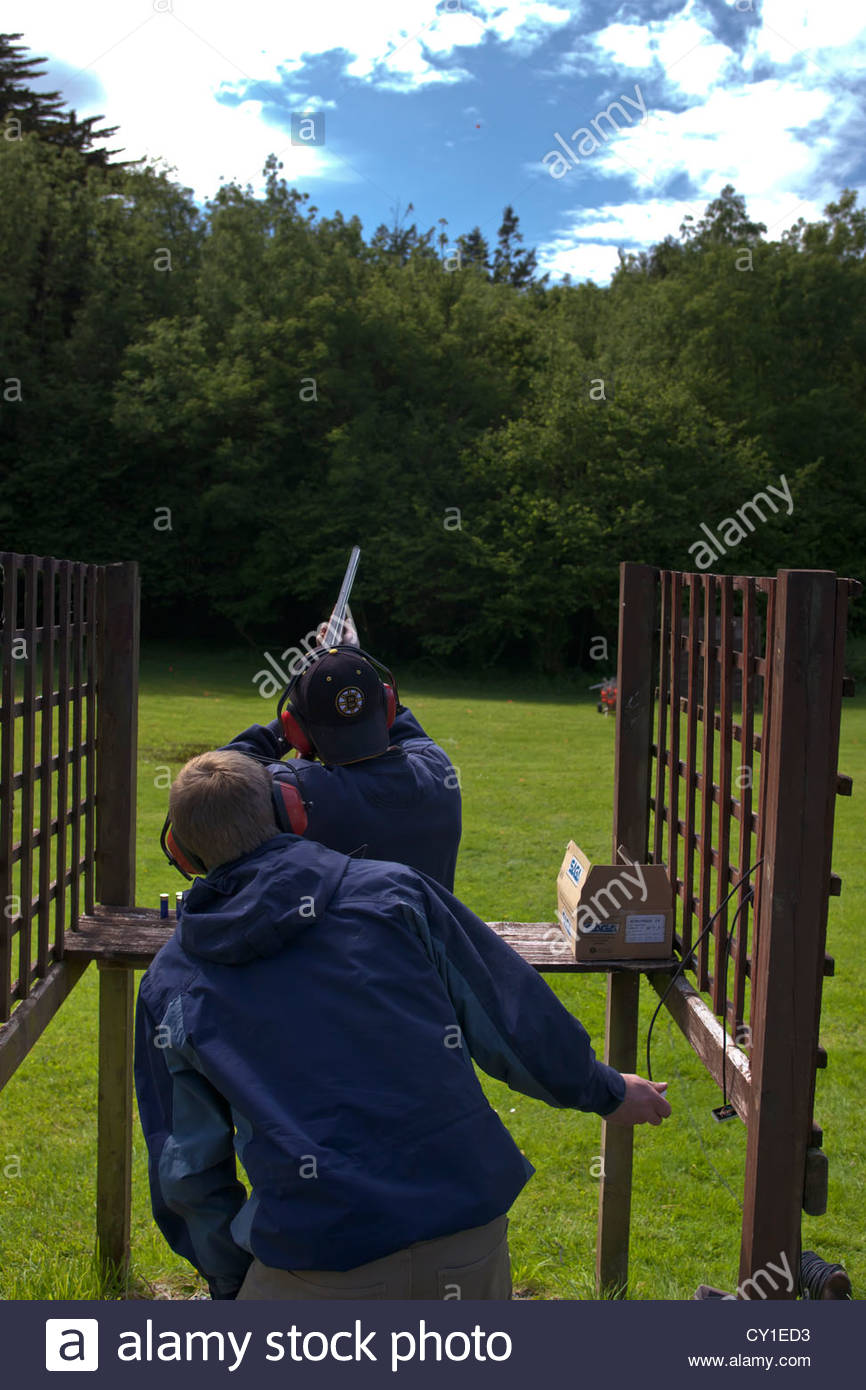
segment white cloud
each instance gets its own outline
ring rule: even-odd
[[[857,115],[854,97],[833,96],[829,91],[799,89],[775,77],[746,86],[714,89],[705,102],[682,111],[653,109],[646,97],[649,118],[645,121],[630,107],[626,115],[634,121],[627,125],[618,115],[620,130],[584,159],[577,155],[577,167],[561,178],[563,187],[581,178],[581,172],[597,177],[630,177],[639,190],[662,192],[673,179],[685,174],[702,194],[713,196],[725,182],[732,182],[742,192],[802,186],[820,173],[823,161],[834,146],[834,133]],[[569,139],[575,127],[588,127],[599,113],[580,114],[574,120],[560,120],[557,130],[574,149],[581,141]],[[829,125],[829,131],[805,141],[791,132],[820,121]],[[602,123],[602,133],[609,133],[611,127]],[[555,149],[552,130],[549,148]]]
[[[621,176],[623,160],[636,171],[639,184],[661,187],[682,172],[701,190],[729,181],[742,191],[802,185],[818,172],[833,140],[826,135],[807,141],[794,137],[792,131],[825,119],[840,125],[853,111],[853,101],[840,101],[824,90],[798,90],[782,80],[774,78],[743,87],[714,89],[703,104],[679,112],[667,110],[652,111],[646,124],[627,127],[596,156],[605,175]]]
[[[138,3],[92,0],[86,10],[49,0],[30,0],[18,23],[28,45],[36,54],[55,53],[66,63],[95,71],[105,92],[98,105],[109,124],[120,126],[114,144],[124,148],[126,158],[161,158],[202,195],[214,193],[222,176],[257,185],[267,153],[278,147],[287,180],[324,177],[353,182],[358,178],[325,147],[291,146],[288,135],[278,136],[262,117],[262,102],[253,99],[229,106],[215,99],[218,93],[245,76],[258,75],[274,80],[302,65],[291,56],[287,15],[272,15],[270,31],[260,28],[258,40],[253,39],[249,25],[238,23],[239,11],[235,5],[176,2],[173,13]],[[263,10],[259,0],[245,0],[250,19]],[[311,98],[304,98],[301,109],[322,109]],[[14,30],[16,15],[3,19]],[[262,38],[268,45],[269,58],[262,52]]]
[[[760,58],[785,65],[796,60],[799,53],[823,66],[851,71],[853,58],[862,60],[866,54],[866,33],[862,6],[855,3],[832,3],[816,4],[814,0],[761,0],[761,25],[750,30],[748,49],[748,63]],[[832,51],[845,48],[844,54]]]
[[[606,283],[612,275],[618,263],[618,254],[615,246],[597,242],[570,242],[564,239],[554,241],[545,245],[543,257],[539,252],[538,268],[541,273],[550,272],[554,281],[568,273],[574,281],[592,280],[598,284]]]
[[[669,19],[632,25],[615,23],[593,35],[591,41],[592,56],[608,70],[613,66],[633,71],[643,70],[663,82],[674,95],[700,96],[724,80],[736,58],[733,51],[714,37],[700,18],[696,0],[690,0],[684,10]]]
[[[23,32],[31,50],[96,73],[104,93],[98,108],[81,104],[80,115],[103,109],[128,157],[162,157],[202,195],[214,192],[221,175],[258,186],[265,156],[277,146],[287,180],[326,178],[355,181],[356,176],[328,145],[312,148],[277,141],[255,100],[232,107],[216,100],[218,94],[252,81],[277,82],[301,73],[307,57],[339,51],[344,71],[378,89],[408,91],[471,80],[472,75],[453,56],[484,43],[488,36],[531,47],[580,11],[580,0],[556,5],[540,0],[468,0],[465,7],[456,0],[377,0],[368,6],[349,0],[325,0],[318,4],[276,5],[273,0],[129,0],[90,0],[85,7],[62,0],[4,0],[4,29]],[[299,85],[289,99],[305,110],[333,108],[332,99],[307,96]]]
[[[649,110],[647,123],[622,124],[621,131],[559,180],[566,197],[573,185],[577,200],[588,178],[627,178],[635,190],[634,200],[589,209],[573,205],[554,237],[538,249],[540,263],[560,274],[577,265],[585,275],[616,264],[615,251],[606,241],[637,249],[676,234],[686,211],[698,218],[727,182],[745,196],[750,217],[767,224],[769,237],[776,238],[802,215],[808,220],[820,219],[825,203],[839,194],[840,167],[847,157],[852,173],[863,143],[855,136],[862,118],[859,103],[845,85],[827,79],[851,75],[866,63],[865,21],[855,6],[816,6],[813,0],[762,0],[762,26],[751,28],[744,65],[702,25],[697,4],[693,1],[671,20],[638,25],[612,24],[593,37],[595,56],[608,74],[613,64],[623,69],[610,92],[630,91],[630,80],[637,71]],[[572,128],[590,125],[595,114],[574,112],[560,118],[556,127],[568,142]],[[691,200],[667,198],[665,190],[685,175],[697,192]],[[687,110],[652,109],[660,99],[691,98]],[[773,75],[757,82],[747,80],[758,62],[778,66]]]
[[[628,68],[643,69],[652,67],[655,61],[652,40],[652,29],[650,24],[632,25],[615,23],[591,36],[592,47],[606,59],[611,59],[617,64]]]
[[[692,203],[662,198],[603,205],[592,209],[575,209],[566,215],[571,219],[571,226],[537,248],[540,271],[551,271],[553,279],[570,272],[573,279],[591,278],[598,283],[606,283],[618,265],[618,247],[633,251],[645,249],[670,235],[676,238],[686,213],[690,211],[696,219],[703,215],[706,205],[721,192],[719,186]],[[800,200],[793,195],[777,192],[769,195],[758,195],[748,200],[747,211],[752,220],[765,223],[769,239],[777,239],[802,216],[808,221],[819,220],[824,203],[812,199]]]

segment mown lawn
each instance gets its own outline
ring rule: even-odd
[[[591,857],[607,862],[610,847],[614,720],[599,716],[586,686],[544,688],[507,683],[450,682],[427,677],[406,680],[401,695],[461,770],[465,826],[455,891],[486,919],[553,920],[556,874],[567,839],[574,837]],[[93,1298],[116,1292],[100,1284],[92,1263],[96,1117],[96,971],[92,966],[0,1098],[0,1296],[7,1298]],[[653,1035],[653,1075],[668,1082],[673,1115],[661,1129],[641,1128],[636,1135],[630,1298],[685,1298],[703,1281],[733,1290],[737,1277],[745,1129],[738,1120],[720,1127],[710,1115],[720,1096],[663,1012]],[[829,1069],[818,1074],[816,1111],[831,1164],[829,1210],[824,1218],[804,1218],[804,1244],[847,1265],[857,1293],[866,1279],[866,1241],[861,1213],[864,1177],[862,1097],[866,1089],[866,1033],[861,1002],[866,979],[862,942],[866,933],[866,872],[857,834],[866,775],[866,698],[845,701],[839,769],[855,777],[854,799],[838,799],[834,867],[843,879],[843,895],[830,903],[829,949],[836,959],[836,977],[825,982],[822,1041],[829,1053]],[[158,843],[170,778],[188,756],[224,741],[249,723],[270,718],[272,705],[259,697],[252,679],[262,662],[245,653],[213,654],[176,646],[148,648],[142,662],[138,812],[138,903],[152,906],[183,882],[165,864]],[[487,1094],[538,1171],[512,1210],[511,1241],[516,1286],[537,1297],[593,1298],[600,1123],[595,1117],[549,1109],[489,1080]],[[144,1144],[135,1134],[132,1289],[140,1296],[188,1297],[202,1287],[187,1265],[170,1252],[150,1219]],[[556,993],[602,1046],[605,986],[602,977],[551,978]],[[642,985],[642,1037],[657,998],[645,981]]]

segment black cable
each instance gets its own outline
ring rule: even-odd
[[[668,985],[661,997],[650,1022],[647,1034],[646,1049],[647,1079],[652,1080],[650,1051],[652,1031],[656,1019],[676,980],[688,966],[692,957],[704,938],[712,928],[716,919],[738,889],[764,861],[763,856],[748,869],[734,885],[708,922],[691,949],[682,959],[671,977]],[[747,895],[743,901],[749,900]]]
[[[751,885],[738,906],[734,915],[722,955],[722,985],[723,1011],[722,1017],[723,1035],[723,1060],[722,1075],[723,1105],[727,1107],[726,1070],[727,1015],[727,964],[737,920],[744,908],[754,901],[754,891]]]

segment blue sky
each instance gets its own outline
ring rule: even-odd
[[[800,216],[813,221],[846,184],[866,194],[866,117],[863,110],[866,16],[853,0],[655,0],[617,5],[616,0],[438,0],[143,0],[3,0],[3,30],[22,32],[31,49],[49,59],[49,85],[59,87],[82,116],[102,111],[129,156],[162,159],[201,200],[230,178],[260,189],[263,160],[275,151],[288,182],[307,192],[321,212],[360,216],[366,236],[415,205],[408,219],[425,229],[446,217],[449,242],[477,224],[494,243],[505,204],[514,205],[525,238],[551,276],[606,282],[617,262],[617,246],[635,250],[676,232],[687,211],[696,217],[729,181],[746,197],[749,212],[777,237]],[[324,118],[324,144],[292,144],[292,112],[319,112]]]

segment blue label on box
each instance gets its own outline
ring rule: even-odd
[[[572,857],[567,870],[567,875],[573,880],[575,884],[579,884],[583,872],[583,868],[579,861]]]
[[[595,922],[580,928],[581,931],[586,934],[616,934],[618,930],[618,925],[614,922]]]

